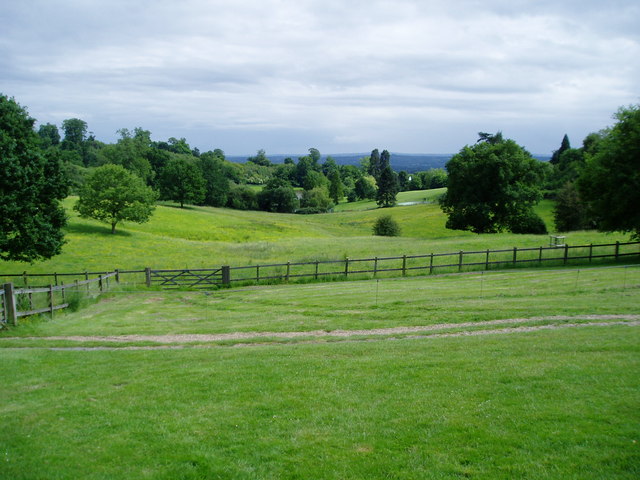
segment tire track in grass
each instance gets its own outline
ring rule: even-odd
[[[585,315],[565,316],[555,316],[503,319],[486,321],[438,324],[426,326],[394,327],[376,329],[358,330],[267,332],[238,332],[219,334],[138,335],[104,336],[60,336],[38,337],[5,337],[0,340],[0,347],[3,341],[14,340],[69,341],[81,343],[86,342],[122,343],[143,342],[151,342],[159,345],[136,346],[44,347],[33,346],[5,348],[20,348],[60,350],[143,350],[162,349],[207,348],[230,346],[282,345],[284,340],[300,339],[294,343],[319,343],[328,339],[338,339],[338,341],[354,341],[375,340],[377,336],[386,339],[406,338],[410,339],[437,338],[498,334],[523,333],[542,330],[596,326],[600,327],[617,325],[640,326],[640,315]],[[564,322],[582,320],[584,323],[555,323],[533,326],[517,326],[479,330],[475,329],[441,333],[429,333],[443,330],[540,322]],[[206,345],[206,343],[240,341],[229,345]],[[241,343],[241,341],[262,340],[264,342]]]

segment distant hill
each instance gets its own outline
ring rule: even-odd
[[[445,164],[451,158],[453,154],[413,154],[391,153],[391,166],[396,171],[406,171],[410,173],[427,170],[434,168],[444,168]],[[371,153],[352,153],[350,154],[330,154],[339,165],[359,165],[360,159]],[[277,154],[271,155],[267,154],[267,156],[274,164],[283,163],[285,158],[291,158],[297,162],[297,158],[305,154]],[[248,156],[227,156],[227,159],[232,162],[241,163],[246,162]],[[547,155],[532,155],[537,159],[541,161],[548,161],[551,157]],[[323,156],[321,161],[325,160],[326,156]]]

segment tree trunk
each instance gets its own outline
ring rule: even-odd
[[[112,222],[111,225],[112,229],[111,227],[111,234],[115,234],[116,224],[118,222]]]

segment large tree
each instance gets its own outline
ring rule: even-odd
[[[168,161],[161,174],[160,182],[160,191],[162,199],[172,200],[179,203],[182,209],[185,203],[190,204],[199,204],[204,200],[206,191],[206,183],[203,177],[200,165],[196,163],[197,159],[193,159],[176,156]]]
[[[50,258],[60,252],[64,241],[62,229],[66,222],[65,212],[60,202],[68,193],[67,183],[61,171],[59,157],[56,151],[42,153],[39,147],[40,140],[34,129],[34,119],[13,99],[0,93],[0,260],[33,261]]]
[[[621,108],[615,115],[617,122],[610,130],[606,131],[591,155],[587,155],[586,164],[578,180],[578,187],[581,197],[587,204],[590,216],[594,219],[599,230],[629,232],[636,238],[640,238],[640,105],[633,105],[626,108]]]
[[[527,151],[512,140],[505,140],[500,133],[493,135],[482,133],[479,142],[472,146],[466,146],[446,164],[448,175],[448,190],[441,200],[441,207],[448,216],[446,226],[451,229],[468,230],[478,233],[490,233],[515,229],[522,233],[523,219],[536,217],[531,208],[541,199],[540,183],[542,178],[542,166]]]
[[[390,166],[388,166],[382,170],[379,176],[378,183],[378,187],[376,197],[377,204],[381,207],[389,207],[395,205],[396,201],[396,196],[399,190],[399,184],[397,176]]]
[[[96,219],[111,225],[111,234],[115,233],[117,223],[124,221],[129,221],[137,223],[143,223],[149,220],[155,208],[155,202],[158,196],[150,187],[146,186],[143,180],[120,165],[109,164],[96,168],[86,181],[79,194],[79,199],[73,208],[83,217]]]

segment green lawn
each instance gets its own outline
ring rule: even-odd
[[[53,320],[31,319],[0,334],[0,358],[3,380],[0,384],[0,479],[84,478],[89,479],[309,479],[417,479],[636,479],[640,474],[639,430],[640,426],[640,327],[629,325],[590,326],[589,315],[637,314],[640,301],[640,266],[627,267],[513,270],[499,272],[299,285],[266,286],[208,292],[170,292],[118,289],[78,312],[58,313]],[[495,331],[481,336],[396,338],[360,334],[352,340],[303,337],[288,341],[263,337],[256,342],[226,341],[177,349],[127,350],[126,346],[154,344],[148,341],[132,341],[108,350],[50,350],[46,346],[114,347],[107,340],[51,340],[43,337],[58,335],[186,334],[364,329],[452,323],[444,332]],[[557,327],[552,329],[498,335],[499,329],[517,325]],[[476,322],[511,318],[507,323],[490,327]],[[566,314],[570,320],[549,317]]]

